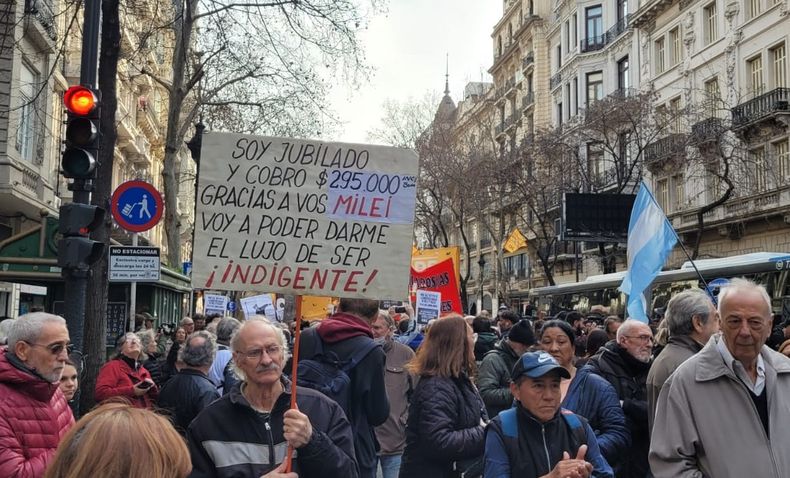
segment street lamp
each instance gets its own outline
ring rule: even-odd
[[[486,263],[485,256],[481,254],[478,261],[479,268],[480,274],[480,305],[478,311],[478,316],[483,309],[484,287],[483,283],[484,279],[484,267]]]

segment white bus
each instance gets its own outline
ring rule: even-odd
[[[727,279],[737,277],[746,277],[764,285],[773,299],[774,314],[781,314],[785,319],[790,317],[790,283],[787,278],[790,273],[790,253],[761,252],[716,259],[697,259],[694,263],[706,282],[710,283],[717,279]],[[581,282],[536,288],[529,291],[530,302],[549,316],[554,315],[562,310],[577,310],[583,313],[588,312],[595,304],[608,308],[610,314],[617,314],[623,316],[625,307],[625,295],[618,290],[626,272],[621,272],[592,276]],[[679,269],[662,271],[652,283],[651,290],[644,292],[651,311],[664,308],[670,297],[677,292],[693,287],[704,287],[691,263],[687,261]],[[710,287],[716,292],[715,287]]]

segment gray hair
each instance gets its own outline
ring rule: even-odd
[[[698,316],[702,324],[706,324],[710,318],[712,302],[708,294],[700,289],[690,289],[681,292],[672,297],[667,306],[665,315],[666,325],[669,331],[670,336],[687,336],[694,332],[693,318]]]
[[[204,331],[197,331],[190,335],[186,340],[185,344],[179,351],[178,356],[179,360],[191,367],[201,367],[210,366],[213,362],[215,358],[217,349],[216,341],[211,333]],[[198,343],[193,343],[194,339],[204,339]]]
[[[236,330],[241,326],[241,322],[234,318],[227,317],[218,321],[217,328],[217,340],[223,343],[228,343]]]
[[[242,352],[239,348],[240,336],[243,330],[252,323],[263,325],[272,329],[282,349],[283,359],[282,361],[283,367],[288,360],[290,355],[283,329],[274,324],[263,315],[252,315],[235,330],[230,339],[230,349],[234,352]],[[233,370],[240,380],[245,381],[246,377],[243,371],[239,368],[234,359],[233,364]]]
[[[735,278],[730,280],[729,284],[721,288],[718,298],[718,310],[723,321],[724,317],[721,313],[725,299],[729,299],[729,296],[737,292],[755,292],[759,293],[766,304],[767,310],[767,318],[771,317],[773,309],[772,304],[772,300],[764,286],[758,284],[748,279],[742,278]]]
[[[189,317],[184,317],[179,323],[179,324],[182,328],[185,325],[190,324],[194,324],[194,320],[193,319]]]
[[[33,312],[20,317],[12,323],[8,331],[7,336],[8,350],[13,351],[17,342],[21,341],[29,343],[34,343],[38,340],[45,325],[49,323],[53,323],[66,326],[66,320],[60,316],[44,312]]]
[[[391,330],[395,327],[395,323],[393,319],[388,313],[380,311],[378,316],[376,320],[380,319],[386,321],[384,322],[388,325],[386,326]]]
[[[0,345],[5,345],[7,340],[8,334],[16,319],[7,319],[0,322]]]
[[[150,344],[155,341],[155,335],[153,330],[144,330],[136,333],[136,334],[140,340],[144,353]]]
[[[137,360],[141,362],[145,361],[147,357],[143,348],[142,347],[142,340],[139,335],[133,332],[127,332],[124,334],[119,336],[116,341],[116,349],[112,357],[116,359],[122,356],[122,349],[127,340],[131,338],[135,338],[139,340],[141,344],[141,351],[140,355]]]
[[[644,323],[635,319],[626,319],[618,329],[616,335],[616,339],[619,344],[621,338],[626,336],[628,334],[634,329],[641,326],[645,326],[648,325]]]

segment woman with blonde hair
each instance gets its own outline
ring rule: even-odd
[[[484,429],[487,418],[485,406],[471,379],[475,371],[474,340],[472,329],[460,315],[452,315],[433,322],[415,357],[408,367],[419,379],[411,400],[406,432],[406,444],[399,476],[406,478],[445,478],[461,476],[481,476],[471,470],[481,465],[484,448]]]
[[[114,478],[146,478],[153,477],[186,478],[192,467],[188,450],[184,441],[167,419],[148,410],[135,408],[121,402],[108,402],[91,411],[76,424],[62,440],[44,478],[76,478],[91,477]]]

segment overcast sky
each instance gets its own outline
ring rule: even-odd
[[[439,98],[444,89],[445,57],[449,53],[449,85],[452,98],[457,104],[468,81],[491,81],[487,71],[492,62],[492,41],[490,35],[502,12],[502,0],[389,0],[388,14],[373,19],[368,30],[361,35],[369,63],[375,70],[370,82],[354,92],[338,86],[329,99],[339,119],[344,123],[330,140],[348,142],[368,142],[367,133],[377,125],[382,115],[382,105],[387,98],[402,102],[411,98],[419,99],[432,90]]]

